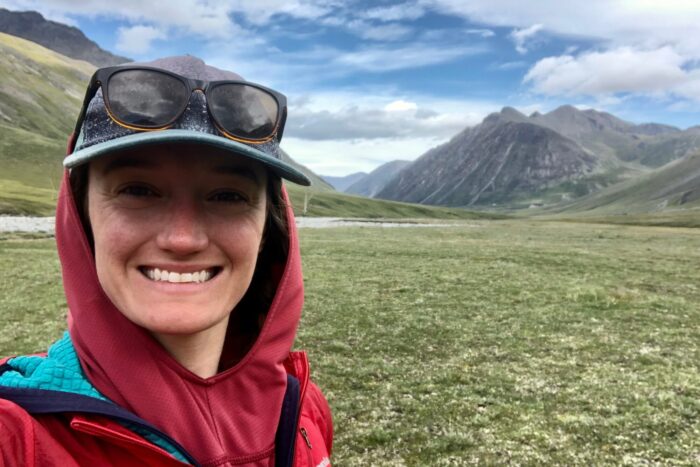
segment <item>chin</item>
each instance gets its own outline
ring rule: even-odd
[[[152,333],[160,334],[181,335],[193,335],[210,329],[227,320],[231,311],[212,313],[202,313],[203,308],[200,306],[189,307],[160,305],[160,306],[149,307],[149,314],[137,313],[134,317],[139,317],[135,320],[130,317],[131,313],[124,313],[127,318],[131,321]]]

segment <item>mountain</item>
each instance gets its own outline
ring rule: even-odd
[[[86,61],[98,67],[109,66],[131,61],[130,59],[112,54],[102,49],[94,42],[90,40],[77,28],[56,22],[47,20],[40,14],[34,11],[28,11],[18,12],[0,8],[0,32],[23,38],[41,45],[68,57]]]
[[[282,159],[293,166],[298,170],[305,174],[311,181],[311,186],[310,188],[314,191],[334,191],[333,186],[326,182],[323,178],[316,174],[311,170],[307,167],[297,162],[288,155],[285,151],[280,148],[280,151],[282,155]]]
[[[587,216],[624,215],[631,214],[650,213],[666,210],[694,208],[700,210],[700,152],[674,161],[660,168],[634,179],[609,187],[598,192],[584,197],[563,206],[559,206],[543,211],[549,213],[561,213],[572,214],[576,213]]]
[[[344,191],[351,185],[366,176],[368,174],[364,172],[357,172],[344,176],[338,177],[323,175],[320,177],[338,191]]]
[[[659,167],[673,160],[695,152],[700,148],[700,132],[688,130],[682,131],[675,127],[653,123],[648,123],[637,125],[622,120],[608,113],[597,111],[593,109],[581,110],[566,104],[546,114],[532,115],[528,121],[548,127],[572,139],[585,148],[601,157],[605,161],[615,163],[622,161],[640,164],[647,167]]]
[[[51,188],[57,184],[61,173],[61,161],[65,152],[66,140],[72,129],[81,105],[85,87],[94,69],[89,63],[69,58],[24,39],[0,33],[0,74],[2,81],[0,88],[0,164],[2,168],[0,178],[17,181],[33,187]]]
[[[431,149],[389,182],[376,196],[387,199],[454,206],[477,205],[495,205],[513,207],[544,204],[548,205],[576,198],[637,176],[675,160],[700,151],[700,128],[679,129],[671,126],[652,123],[637,125],[618,118],[611,114],[590,109],[582,111],[568,104],[545,114],[535,112],[528,116],[510,107],[487,116],[481,124],[467,129],[442,146]]]
[[[572,140],[547,127],[528,122],[528,117],[507,108],[501,113],[492,114],[476,127],[466,129],[448,142],[429,151],[403,170],[377,194],[378,198],[437,205],[460,206],[483,204],[499,204],[523,198],[530,198],[568,181],[576,180],[593,172],[598,166],[596,157]]]
[[[404,168],[409,165],[412,161],[398,160],[394,160],[380,166],[348,187],[344,191],[347,193],[355,194],[369,197],[373,197],[394,177]]]

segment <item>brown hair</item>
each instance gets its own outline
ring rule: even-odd
[[[287,205],[282,193],[282,180],[277,176],[268,172],[266,215],[266,222],[263,235],[262,246],[257,258],[256,267],[249,287],[230,315],[226,338],[219,366],[220,371],[230,368],[243,358],[256,341],[276,293],[277,286],[287,259],[289,244],[288,220],[286,215]],[[88,179],[88,164],[71,169],[70,183],[76,206],[87,238],[94,253],[94,242],[87,210]]]

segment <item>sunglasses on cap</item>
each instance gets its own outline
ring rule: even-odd
[[[279,142],[282,137],[287,112],[286,97],[281,93],[254,83],[232,80],[206,81],[187,78],[162,69],[142,66],[119,66],[98,69],[92,76],[76,126],[76,135],[80,132],[90,102],[101,86],[105,106],[110,118],[119,125],[132,130],[146,131],[167,129],[179,119],[187,108],[192,92],[201,91],[205,95],[209,114],[216,127],[224,136],[237,141],[252,144],[265,143],[276,137]]]

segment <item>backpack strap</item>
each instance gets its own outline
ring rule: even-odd
[[[298,379],[291,375],[287,375],[287,386],[283,401],[281,414],[275,440],[275,467],[292,467],[294,459],[294,450],[298,417],[300,402],[300,383]]]
[[[112,403],[86,396],[58,391],[46,390],[0,387],[0,398],[12,401],[31,414],[42,414],[72,412],[90,413],[137,424],[156,433],[170,442],[182,451],[193,465],[197,464],[178,443],[145,421]],[[300,381],[292,375],[287,375],[287,385],[283,401],[280,419],[275,439],[275,467],[291,467],[293,463],[296,432],[300,402]],[[12,369],[9,364],[1,364],[0,369],[0,374]]]
[[[116,421],[129,423],[154,434],[164,439],[180,451],[190,464],[198,466],[197,461],[179,444],[173,439],[159,430],[151,424],[113,403],[87,396],[60,391],[51,390],[7,387],[0,386],[0,399],[8,400],[16,404],[32,415],[39,414],[70,413],[84,413],[107,417]],[[9,369],[0,367],[0,372]]]

